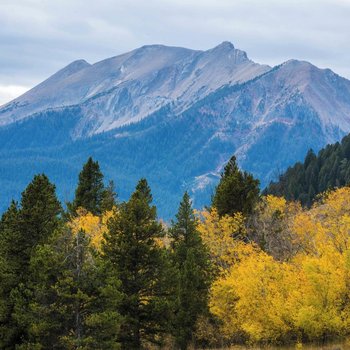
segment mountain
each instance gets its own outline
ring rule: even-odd
[[[73,105],[81,105],[84,111],[84,119],[74,133],[75,137],[88,136],[107,131],[126,124],[137,122],[151,114],[166,104],[174,102],[179,112],[223,85],[231,83],[244,82],[270,69],[270,67],[256,64],[248,59],[246,54],[242,51],[235,49],[231,43],[225,42],[208,51],[197,51],[181,48],[158,45],[145,46],[125,54],[104,60],[92,65],[83,60],[75,61],[23,95],[3,107],[0,111],[0,125],[6,125],[47,109],[65,107]]]
[[[62,200],[71,199],[80,167],[90,154],[98,159],[107,178],[114,179],[122,200],[129,195],[138,178],[145,175],[150,182],[161,216],[167,219],[172,216],[184,189],[190,190],[196,206],[207,204],[225,162],[235,153],[241,166],[259,178],[264,186],[290,165],[303,158],[310,147],[317,151],[326,144],[339,140],[350,131],[350,82],[328,69],[320,69],[307,62],[291,60],[272,68],[252,62],[243,51],[236,49],[230,42],[224,42],[213,49],[201,51],[158,45],[145,46],[125,54],[104,60],[91,65],[83,60],[75,61],[23,95],[0,108],[0,183],[3,193],[0,199],[3,206],[24,187],[34,173],[44,171],[56,182]]]

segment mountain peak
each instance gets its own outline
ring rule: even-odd
[[[236,50],[234,46],[231,42],[227,41],[223,41],[223,42],[216,46],[212,49],[209,51],[222,52],[229,52],[235,50]]]
[[[235,49],[234,45],[229,41],[223,41],[221,44],[217,45],[217,48],[222,47],[220,48]]]
[[[83,59],[79,59],[72,62],[65,67],[60,70],[56,73],[54,75],[57,79],[58,75],[60,78],[66,77],[79,71],[83,69],[92,66],[88,62]]]
[[[227,41],[223,41],[223,42],[212,49],[208,50],[208,52],[215,55],[219,57],[228,57],[230,61],[236,64],[246,63],[250,61],[245,51],[240,50],[235,48],[233,44],[231,42]]]
[[[301,66],[313,66],[310,62],[302,60],[292,59],[290,59],[281,64],[283,65],[282,66],[300,67]]]
[[[45,86],[52,83],[52,82],[62,80],[82,70],[91,66],[88,62],[83,59],[79,59],[72,62],[63,68],[58,71],[50,77],[38,85],[41,86]]]
[[[192,49],[184,48],[185,47],[170,46],[162,44],[146,44],[148,45],[144,45],[132,51],[133,52],[147,52],[157,51],[157,52],[161,51],[176,52],[174,51],[181,52],[188,52],[193,51]]]

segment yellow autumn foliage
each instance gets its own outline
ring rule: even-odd
[[[280,215],[284,215],[285,210],[287,205],[287,201],[282,197],[278,197],[271,195],[267,195],[262,201],[266,203],[266,207],[267,209],[265,210],[266,214],[271,215],[274,213],[279,212],[282,214]]]
[[[249,254],[253,247],[242,242],[242,239],[246,236],[245,219],[241,213],[237,213],[232,216],[226,215],[220,218],[217,211],[214,207],[211,211],[204,211],[199,214],[201,220],[198,227],[202,239],[209,249],[212,259],[221,272],[223,272],[236,262],[241,259],[243,255]]]
[[[291,229],[293,219],[297,213],[301,212],[301,207],[299,203],[293,202],[287,202],[283,197],[269,196],[262,197],[255,209],[254,213],[250,216],[248,230],[249,235],[254,237],[254,240],[267,252],[278,260],[288,260],[298,248],[294,240],[294,235]]]
[[[244,232],[244,221],[240,221],[238,217],[225,217],[220,219],[215,211],[201,213],[204,218],[200,228],[203,239],[212,253],[214,262],[225,268],[225,273],[220,275],[212,286],[210,300],[210,311],[221,320],[220,330],[227,340],[244,339],[250,343],[271,343],[295,339],[314,340],[338,336],[349,336],[350,330],[350,188],[342,188],[326,194],[310,209],[303,209],[296,203],[288,203],[282,198],[270,196],[264,197],[258,207],[254,219],[256,224],[263,223],[264,235],[256,236],[283,242],[284,247],[291,248],[288,258],[279,259],[279,255],[266,249],[259,249],[255,243],[243,243],[235,232]],[[256,234],[257,225],[247,234]],[[281,236],[276,240],[275,235]]]
[[[250,342],[274,342],[280,339],[291,331],[291,317],[290,306],[287,302],[288,296],[292,291],[295,286],[294,281],[293,267],[285,263],[277,261],[263,251],[255,249],[251,254],[230,269],[230,273],[226,276],[217,280],[212,287],[211,302],[210,304],[212,313],[222,320],[222,333],[229,338],[234,336],[234,333],[245,333]]]
[[[341,253],[350,249],[350,187],[345,187],[325,194],[323,198],[313,206],[311,210],[305,211],[296,217],[294,221],[294,230],[300,242],[304,244],[305,251],[314,254],[320,253],[330,245]]]
[[[344,335],[348,324],[349,313],[344,307],[349,295],[347,288],[348,278],[348,270],[345,265],[344,255],[339,254],[335,249],[331,249],[320,256],[305,255],[297,258],[299,264],[297,271],[298,282],[289,297],[289,302],[292,306],[291,311],[293,315],[293,324],[296,329],[299,329],[306,333],[310,339],[320,339],[326,335]]]
[[[104,212],[102,216],[95,216],[90,212],[83,208],[77,208],[77,215],[68,223],[68,227],[71,229],[74,234],[76,234],[80,231],[84,231],[91,239],[91,243],[95,248],[100,249],[103,239],[103,235],[107,230],[107,225],[108,221],[113,215],[113,210]]]

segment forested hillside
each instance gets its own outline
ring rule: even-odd
[[[327,190],[338,187],[344,186],[350,183],[350,134],[339,142],[327,146],[319,151],[317,156],[311,149],[307,154],[303,163],[299,162],[293,166],[288,168],[286,172],[280,175],[277,182],[273,182],[264,190],[264,194],[271,194],[279,196],[283,196],[288,200],[298,200],[304,205],[310,206],[317,195]]]
[[[80,173],[74,199],[65,212],[56,196],[55,187],[44,174],[36,175],[22,194],[20,203],[13,202],[0,220],[0,349],[148,349],[161,348],[187,349],[192,346],[205,348],[236,344],[273,344],[324,341],[349,336],[350,304],[349,230],[350,188],[344,187],[323,195],[310,209],[305,209],[297,202],[288,202],[283,197],[259,196],[259,183],[251,174],[240,171],[233,156],[223,171],[210,208],[196,212],[192,210],[190,196],[185,193],[173,222],[168,227],[157,219],[156,207],[152,203],[152,193],[146,179],[140,179],[128,201],[119,203],[112,181],[105,187],[99,163],[89,158]],[[347,138],[341,144],[327,149],[345,149]]]

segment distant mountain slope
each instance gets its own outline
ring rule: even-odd
[[[56,182],[61,198],[67,200],[71,198],[80,167],[90,155],[99,160],[107,178],[114,179],[122,199],[126,198],[139,178],[144,175],[149,179],[162,217],[171,218],[184,189],[190,191],[197,207],[207,204],[225,162],[235,153],[242,168],[251,172],[260,179],[263,187],[290,165],[303,158],[310,147],[317,151],[327,144],[339,140],[350,131],[350,82],[327,69],[320,69],[307,62],[291,60],[273,68],[252,63],[244,52],[234,48],[232,44],[225,42],[211,50],[200,51],[160,46],[146,46],[126,54],[90,65],[84,61],[76,61],[24,95],[0,108],[0,201],[4,207],[12,196],[16,196],[34,173],[44,171]]]
[[[310,147],[318,150],[326,144],[337,141],[350,130],[350,82],[329,70],[322,70],[308,63],[293,60],[289,61],[254,79],[241,85],[224,88],[203,101],[196,113],[211,116],[213,121],[217,124],[215,138],[219,139],[226,144],[230,143],[243,168],[252,172],[259,177],[264,185],[280,170],[302,158]]]

